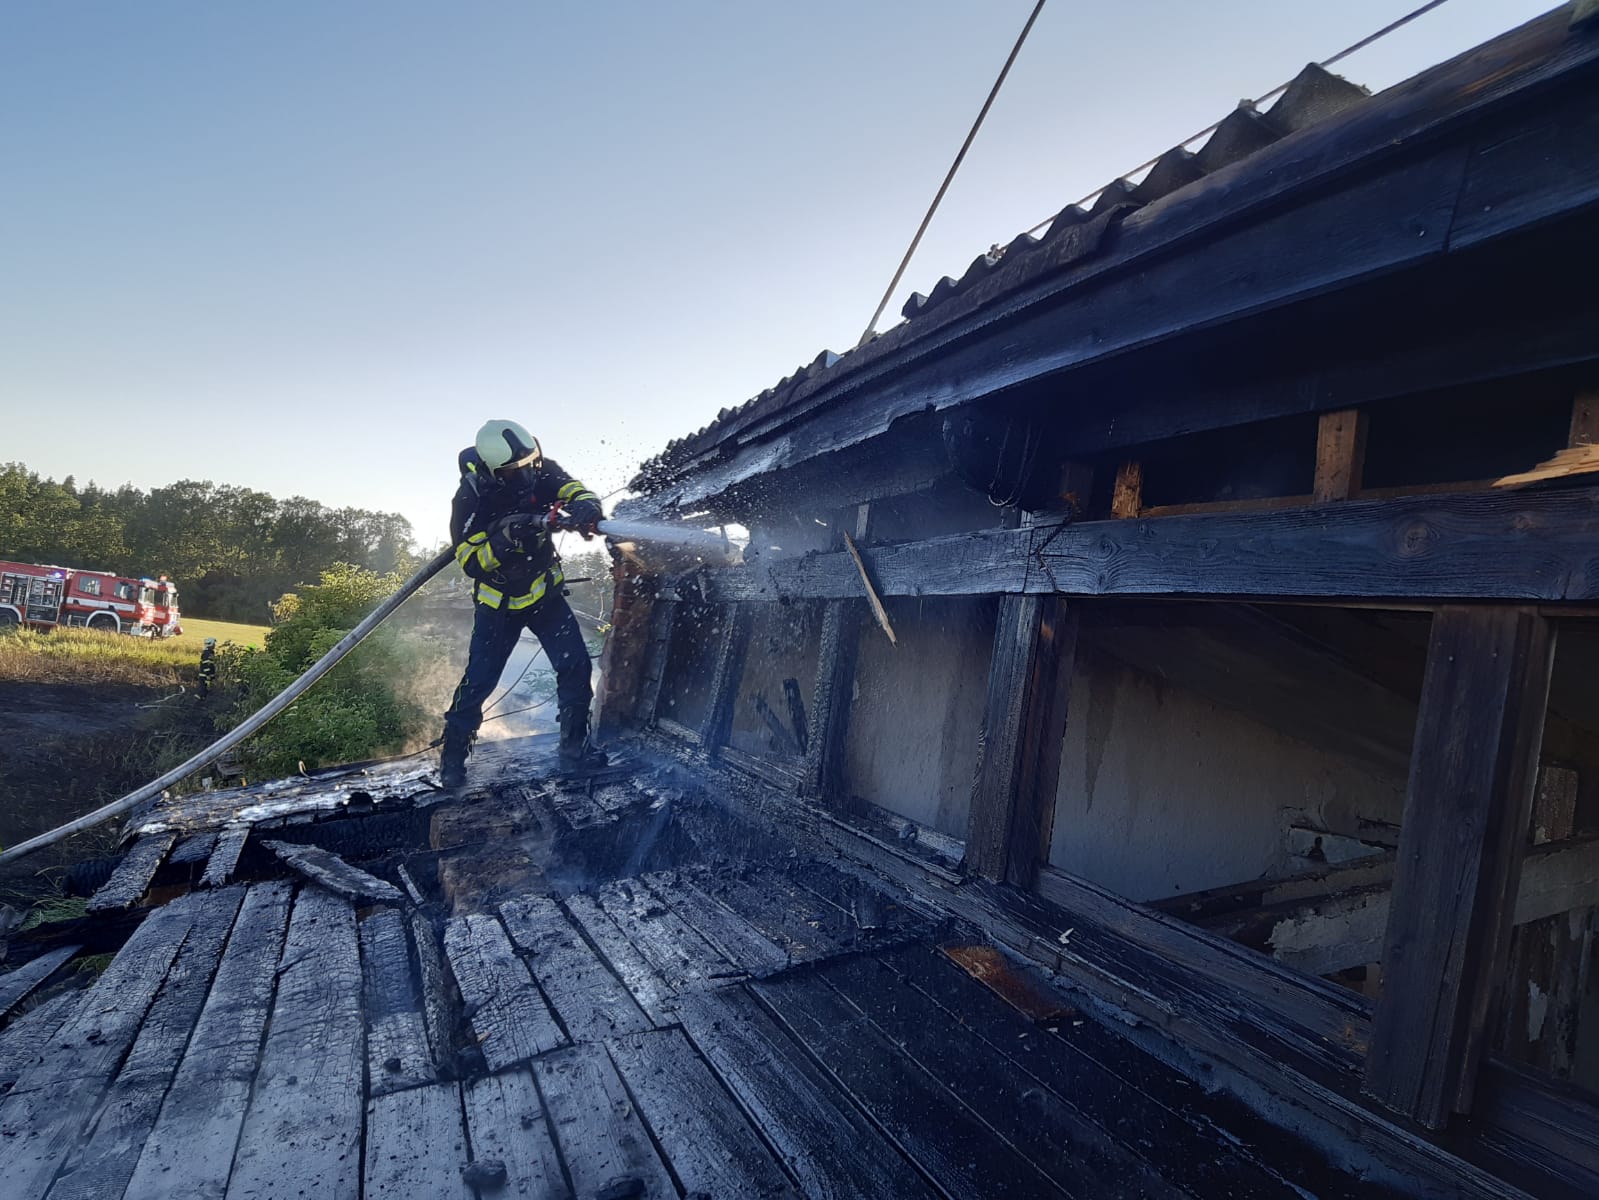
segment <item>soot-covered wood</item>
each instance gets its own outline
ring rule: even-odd
[[[250,886],[241,906],[215,979],[152,1130],[146,1139],[125,1194],[128,1200],[213,1200],[225,1190],[256,1072],[290,911],[291,884],[273,883]]]
[[[15,968],[0,975],[0,1017],[8,1016],[26,997],[46,982],[55,972],[78,952],[80,946],[70,945],[53,949]]]
[[[848,809],[850,805],[845,769],[847,740],[863,604],[857,599],[832,599],[825,604],[819,641],[817,671],[810,705],[810,725],[801,790],[833,808]]]
[[[83,1200],[124,1194],[205,1003],[227,939],[245,894],[242,887],[205,895],[204,906],[140,1028],[139,1034],[108,1093],[88,1141],[79,1146],[47,1194],[54,1200]]]
[[[1433,1128],[1442,1127],[1451,1112],[1469,1110],[1490,1008],[1503,968],[1531,808],[1553,659],[1554,635],[1548,619],[1526,609],[1448,608],[1435,614],[1404,815],[1384,962],[1384,987],[1366,1071],[1366,1088],[1385,1104]]]
[[[270,1025],[240,1137],[227,1193],[228,1200],[297,1200],[308,1193],[340,1200],[352,1200],[359,1194],[365,1042],[361,1008],[362,981],[354,914],[348,902],[316,887],[304,887],[295,902],[280,963]]]
[[[1082,595],[1169,595],[1383,599],[1472,599],[1572,601],[1599,599],[1599,488],[1572,488],[1558,491],[1417,496],[1265,511],[1191,514],[976,532],[862,549],[883,594],[925,596],[1019,592]],[[859,577],[847,554],[827,553],[700,575],[703,588],[720,600],[858,597]]]
[[[819,1200],[921,1200],[933,1194],[912,1167],[811,1058],[743,988],[735,988],[684,998],[680,1005],[683,1027],[723,1081],[752,1116],[800,1186],[803,1195]]]
[[[1006,596],[1001,599],[985,704],[983,732],[966,846],[968,866],[982,876],[1031,888],[1041,864],[1047,861],[1055,806],[1061,744],[1064,735],[1078,627],[1077,611],[1058,597]]]
[[[593,1197],[610,1187],[635,1179],[641,1187],[639,1191],[618,1190],[612,1194],[670,1198],[678,1193],[644,1126],[602,1046],[577,1046],[540,1059],[532,1066],[577,1196]]]
[[[89,900],[87,907],[90,913],[130,907],[145,893],[160,866],[177,841],[177,833],[166,833],[142,836],[125,855],[105,884]]]
[[[517,957],[502,926],[492,915],[474,914],[450,920],[445,931],[445,948],[482,1053],[492,1071],[531,1059],[566,1042],[566,1038],[555,1021],[522,961]]]
[[[544,1111],[530,1072],[525,1068],[483,1078],[466,1085],[464,1096],[467,1122],[473,1160],[497,1160],[506,1168],[506,1181],[502,1190],[484,1189],[484,1196],[520,1196],[535,1200],[574,1200],[567,1184]]]
[[[270,840],[262,843],[287,866],[309,880],[334,893],[356,901],[373,901],[400,903],[404,898],[402,893],[392,885],[353,866],[331,852],[316,846],[302,845]]]
[[[782,1172],[731,1097],[689,1045],[681,1030],[664,1030],[617,1037],[606,1044],[611,1057],[687,1194],[717,1197],[797,1197]]]
[[[372,1097],[432,1082],[436,1079],[417,976],[412,967],[406,919],[395,909],[386,909],[372,914],[359,926],[367,1036],[368,1097]]]
[[[464,1128],[460,1084],[437,1083],[375,1097],[368,1105],[362,1194],[370,1200],[400,1200],[411,1197],[433,1200],[473,1200],[475,1193],[462,1177],[462,1170],[471,1160]]]
[[[528,957],[529,964],[542,989],[574,1040],[585,1043],[651,1028],[651,1023],[622,983],[597,956],[567,920],[554,900],[542,897],[527,897],[502,904],[500,913],[513,941]]]

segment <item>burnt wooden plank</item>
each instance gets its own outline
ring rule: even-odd
[[[699,731],[703,748],[714,757],[727,742],[733,717],[733,709],[748,647],[753,617],[748,605],[735,603],[723,623],[710,685],[706,715]]]
[[[209,857],[200,881],[200,887],[220,887],[230,882],[251,830],[246,826],[231,826],[220,831],[216,844]]]
[[[1489,1006],[1503,970],[1531,808],[1553,659],[1554,633],[1548,620],[1528,610],[1443,608],[1434,616],[1382,966],[1385,980],[1366,1068],[1366,1088],[1385,1104],[1435,1129],[1453,1112],[1468,1110],[1486,1034]]]
[[[241,1131],[226,1195],[233,1200],[289,1200],[309,1193],[326,1197],[356,1197],[359,1191],[363,1104],[364,1031],[361,1013],[361,972],[354,915],[348,901],[315,887],[304,887],[295,901],[278,971],[277,990],[255,1083]]]
[[[83,998],[73,1015],[57,1033],[37,1062],[21,1073],[0,1108],[0,1178],[5,1179],[8,1195],[21,1199],[43,1196],[60,1165],[77,1145],[198,916],[198,905],[184,898],[151,913]]]
[[[797,1194],[732,1098],[701,1059],[696,1056],[681,1030],[670,1029],[622,1036],[607,1042],[607,1049],[678,1180],[689,1195],[703,1195],[714,1200],[739,1200],[744,1197],[783,1197],[797,1200]]]
[[[861,549],[884,595],[961,595],[1032,591],[1084,595],[1170,595],[1396,599],[1488,599],[1556,602],[1599,599],[1599,488],[1402,497],[1290,509],[1181,515],[985,531]],[[706,571],[700,577],[706,593],[720,599],[841,598],[851,595],[853,565],[846,554],[831,553],[771,562],[762,567]]]
[[[785,952],[793,962],[807,962],[845,950],[851,941],[850,918],[786,879],[777,871],[766,867],[743,877],[735,874],[704,879],[704,890],[734,911]]]
[[[7,1093],[19,1075],[37,1062],[58,1031],[70,1018],[83,993],[76,991],[64,991],[44,1001],[13,1019],[0,1036],[0,1095]]]
[[[574,1042],[595,1042],[614,1035],[645,1030],[653,1026],[626,988],[589,947],[551,898],[529,896],[501,904],[500,915],[513,941],[526,955],[535,978]]]
[[[632,1192],[619,1190],[616,1194],[670,1199],[678,1192],[602,1046],[584,1044],[545,1057],[532,1064],[546,1107],[554,1135],[578,1198],[594,1197],[607,1187],[631,1179],[643,1186]]]
[[[416,956],[423,1021],[436,1069],[445,1077],[455,1077],[457,1073],[456,1050],[452,1031],[457,1027],[456,994],[452,989],[437,935],[431,922],[421,911],[414,911],[408,916],[413,946]]]
[[[50,950],[11,970],[0,975],[0,1018],[7,1016],[31,994],[49,980],[59,968],[71,960],[81,947],[70,945]]]
[[[208,893],[203,907],[143,1022],[129,1054],[110,1088],[90,1137],[74,1152],[47,1194],[55,1200],[87,1200],[94,1197],[122,1195],[132,1175],[201,1012],[244,895],[244,888]]]
[[[1349,500],[1358,493],[1362,485],[1367,427],[1365,413],[1357,409],[1346,409],[1322,413],[1319,419],[1313,494],[1314,503],[1324,503]]]
[[[567,1041],[522,961],[517,957],[498,919],[482,913],[451,919],[445,930],[445,949],[485,1061],[493,1071],[531,1059],[563,1044]]]
[[[351,865],[335,854],[320,847],[268,840],[263,843],[279,860],[311,882],[353,901],[373,901],[400,903],[405,897],[396,887]]]
[[[486,1077],[466,1085],[464,1098],[471,1152],[475,1161],[494,1160],[506,1167],[506,1181],[501,1189],[483,1188],[484,1196],[523,1196],[538,1200],[573,1200],[573,1194],[566,1181],[545,1114],[532,1077],[524,1068]]]
[[[658,1024],[666,1023],[674,1009],[674,990],[660,975],[592,896],[572,895],[563,901],[566,910],[646,1014]]]
[[[920,1167],[943,1193],[957,1200],[982,1200],[997,1195],[1046,1196],[1063,1194],[1047,1178],[920,1065],[904,1053],[825,981],[813,975],[787,975],[748,985],[793,1036],[807,1048],[908,1157]]]
[[[1538,1172],[1543,1178],[1528,1188],[1541,1196],[1587,1198],[1599,1194],[1599,1110],[1591,1091],[1571,1082],[1494,1059],[1485,1065],[1474,1110],[1461,1133],[1466,1153],[1479,1147],[1521,1168]]]
[[[367,1038],[368,1098],[436,1081],[436,1076],[424,1018],[421,992],[412,966],[406,920],[398,910],[385,909],[372,914],[359,928]]]
[[[249,886],[205,1003],[154,1124],[144,1142],[125,1192],[129,1200],[212,1200],[225,1190],[256,1070],[289,917],[292,887],[284,882]]]
[[[471,1158],[464,1127],[460,1086],[455,1083],[434,1083],[374,1097],[367,1105],[362,1195],[370,1200],[385,1198],[396,1200],[425,1197],[429,1200],[473,1200],[475,1193],[461,1175]]]
[[[618,881],[602,886],[597,893],[600,905],[670,987],[678,991],[714,986],[743,975],[743,970],[722,955],[637,879]]]
[[[1180,1190],[1165,1181],[1135,1149],[1115,1139],[1086,1112],[1019,1071],[1015,1063],[977,1035],[964,1021],[937,1006],[884,964],[870,957],[853,957],[826,964],[819,973],[861,1015],[1068,1195],[1111,1197],[1178,1196]],[[1025,1028],[1010,1034],[1010,1041],[1026,1040],[1038,1035]],[[1085,1080],[1078,1078],[1078,1095],[1086,1093]],[[1088,1108],[1098,1098],[1089,1093]],[[986,998],[974,992],[974,1003]]]
[[[1212,1120],[1202,1090],[1146,1057],[1146,1071],[1127,1078],[1077,1048],[1071,1037],[1056,1034],[1064,1026],[1069,1034],[1085,1020],[1066,1011],[1036,1022],[920,944],[881,955],[876,965],[899,977],[902,987],[892,988],[870,961],[829,977],[854,985],[848,994],[865,996],[872,1009],[894,1004],[916,1013],[919,1004],[937,1007],[941,1020],[958,1022],[976,1061],[1004,1061],[1013,1066],[1024,1089],[1032,1079],[1076,1114],[1077,1120],[1091,1123],[1135,1157],[1198,1195],[1294,1199],[1303,1196],[1304,1181],[1289,1182],[1250,1154],[1240,1133]],[[1353,1196],[1325,1171],[1314,1181],[1318,1197]],[[1164,1071],[1176,1087],[1161,1087],[1162,1097],[1149,1094],[1150,1079]],[[1114,1063],[1143,1053],[1123,1043]],[[860,991],[862,985],[883,988],[878,996]],[[1089,1153],[1108,1154],[1090,1138]],[[1299,1159],[1311,1159],[1310,1151],[1299,1146]],[[1101,1052],[1111,1044],[1108,1038],[1100,1038]],[[919,999],[906,999],[906,987]]]
[[[162,833],[139,838],[124,856],[109,878],[88,901],[87,908],[90,913],[132,907],[147,890],[151,881],[177,840],[177,833]]]
[[[966,848],[970,869],[988,878],[1031,889],[1041,866],[1048,858],[1079,622],[1076,608],[1059,598],[1008,595],[1001,597],[988,680],[976,781],[973,789]]]
[[[826,602],[819,636],[817,669],[812,692],[802,791],[832,808],[845,809],[852,807],[846,776],[846,748],[862,616],[862,602],[858,599],[831,599]]]
[[[933,1194],[914,1169],[811,1058],[742,987],[684,997],[679,1007],[683,1027],[777,1152],[805,1195],[820,1200],[921,1200]]]
[[[657,898],[669,907],[728,961],[747,974],[758,976],[785,968],[790,961],[787,951],[770,940],[732,910],[709,896],[678,872],[665,871],[646,874],[642,879]]]

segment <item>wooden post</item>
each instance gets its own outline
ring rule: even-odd
[[[622,554],[613,551],[613,604],[610,630],[601,653],[601,686],[597,727],[599,734],[613,733],[631,721],[648,721],[648,716],[640,713],[640,700],[645,688],[651,657],[654,620],[654,578],[644,574],[641,568]]]
[[[967,867],[981,876],[1030,889],[1048,857],[1078,626],[1078,609],[1060,597],[1004,595],[1000,600],[977,771],[970,811],[966,852]]]
[[[1442,1128],[1452,1112],[1469,1111],[1491,1003],[1501,980],[1532,806],[1554,647],[1554,633],[1548,620],[1530,608],[1444,607],[1434,617],[1412,758],[1383,964],[1384,986],[1366,1066],[1366,1089],[1381,1102],[1428,1127]]]
[[[843,812],[854,808],[847,784],[846,755],[849,719],[864,601],[847,599],[826,601],[820,635],[818,665],[810,706],[809,735],[801,793],[821,801],[826,806]]]
[[[667,666],[677,610],[679,606],[677,601],[657,598],[651,616],[650,642],[643,667],[641,686],[634,715],[635,719],[641,726],[648,727],[654,725]]]
[[[1599,443],[1599,387],[1578,390],[1574,398],[1572,417],[1569,434],[1568,445],[1572,447]]]
[[[855,806],[848,788],[846,761],[848,730],[864,602],[853,598],[826,601],[820,634],[817,669],[810,706],[809,737],[800,793],[840,812],[852,811]],[[843,546],[843,530],[852,523],[855,541],[867,542],[871,531],[871,505],[863,502],[850,513],[846,510],[835,518],[835,545]]]
[[[1319,421],[1313,497],[1316,504],[1352,499],[1361,489],[1367,427],[1365,414],[1356,408],[1321,414]]]
[[[1142,507],[1142,467],[1139,461],[1126,461],[1119,467],[1114,485],[1112,504],[1112,516],[1116,518],[1132,518],[1138,516]]]
[[[702,747],[709,756],[717,757],[728,738],[751,628],[751,613],[748,604],[735,602],[729,605],[717,653],[706,716],[701,729]]]

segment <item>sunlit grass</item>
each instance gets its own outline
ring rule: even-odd
[[[12,627],[0,629],[0,682],[66,684],[120,684],[155,687],[176,686],[192,676],[198,663],[198,643],[181,639],[152,640],[82,628],[54,629],[46,632]]]
[[[200,619],[183,616],[180,621],[183,633],[174,639],[168,639],[171,645],[182,647],[196,661],[205,638],[212,637],[220,644],[231,641],[241,646],[262,647],[270,627],[263,625],[255,625]]]

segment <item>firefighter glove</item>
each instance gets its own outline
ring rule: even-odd
[[[571,502],[565,510],[571,526],[581,532],[585,538],[592,537],[597,531],[597,524],[605,518],[600,503],[596,500],[582,499]]]

